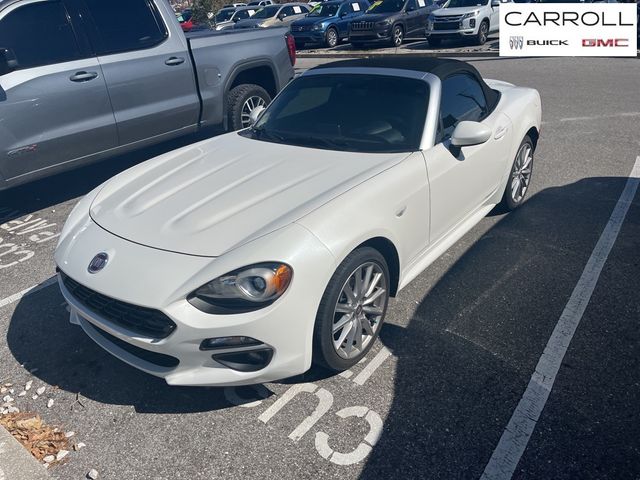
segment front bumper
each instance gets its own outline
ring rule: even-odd
[[[132,243],[108,233],[88,219],[62,239],[55,255],[56,263],[62,272],[79,284],[101,295],[119,302],[160,312],[177,325],[164,339],[147,335],[125,323],[114,321],[107,314],[71,292],[59,276],[60,289],[70,308],[70,320],[81,327],[100,346],[121,360],[150,374],[163,378],[171,385],[223,386],[253,384],[281,379],[302,373],[310,367],[313,327],[320,298],[335,266],[333,258],[323,245],[305,229],[295,224],[241,247],[218,258],[188,256],[154,249]],[[280,299],[268,307],[248,313],[229,315],[211,315],[198,310],[185,299],[188,294],[206,282],[238,267],[263,261],[265,248],[282,261],[291,265],[294,270],[294,278],[290,287]],[[253,371],[241,371],[214,360],[211,355],[242,351],[270,349],[264,367]],[[261,345],[203,352],[199,347],[205,338],[244,336],[259,340]],[[88,274],[87,265],[98,251],[108,251],[110,259],[107,266],[97,274]],[[297,250],[286,254],[284,246],[296,245]]]
[[[321,30],[312,31],[314,30],[305,31],[301,32],[293,31],[291,32],[296,42],[315,43],[320,43],[324,42],[325,38],[325,32]]]
[[[425,29],[425,35],[427,38],[432,37],[453,38],[476,35],[476,29],[445,30],[435,30]]]

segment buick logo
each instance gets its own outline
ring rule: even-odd
[[[510,49],[514,50],[517,49],[522,49],[523,47],[524,41],[523,36],[510,36],[509,43]]]
[[[94,274],[100,271],[107,265],[109,257],[107,253],[101,252],[94,256],[90,263],[89,262],[88,271],[89,273]]]

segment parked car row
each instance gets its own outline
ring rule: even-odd
[[[247,6],[222,8],[215,16],[217,30],[280,26],[289,26],[298,48],[302,48],[307,44],[320,44],[327,47],[334,47],[343,42],[351,43],[354,48],[361,48],[368,44],[382,44],[399,47],[408,36],[424,36],[432,46],[439,46],[443,39],[468,38],[481,45],[485,43],[489,35],[499,30],[499,4],[513,0],[448,0],[443,5],[433,0],[376,0],[372,3],[367,0],[326,0],[320,2],[276,4],[257,9]]]

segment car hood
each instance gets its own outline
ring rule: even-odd
[[[432,13],[435,16],[449,16],[462,15],[479,9],[482,7],[476,6],[472,7],[468,7],[446,8],[435,9]]]
[[[327,16],[321,17],[316,16],[312,17],[305,17],[301,19],[297,20],[292,23],[292,26],[301,26],[312,25],[326,21],[331,19],[335,17],[336,16]]]
[[[399,162],[406,157],[407,153],[369,154],[312,149],[253,140],[233,132],[167,153],[123,172],[106,183],[93,202],[90,209],[91,218],[104,229],[120,237],[149,247],[198,256],[218,256],[254,239],[272,232],[295,221],[358,184]]]
[[[357,17],[357,21],[377,22],[381,21],[397,16],[401,14],[401,12],[393,12],[391,13],[365,13]]]

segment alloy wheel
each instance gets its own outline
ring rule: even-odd
[[[393,31],[393,42],[396,47],[398,47],[402,44],[403,38],[403,31],[401,27],[400,26],[396,26]]]
[[[383,270],[377,263],[369,262],[358,267],[349,277],[343,286],[334,310],[332,332],[334,349],[341,358],[348,359],[356,357],[364,351],[377,334],[381,326],[387,303],[387,281]]]
[[[512,171],[510,189],[512,199],[515,204],[521,202],[525,195],[529,185],[532,173],[533,151],[531,144],[525,142],[520,148],[517,154]]]
[[[327,44],[329,47],[333,47],[337,46],[338,42],[338,38],[337,33],[334,28],[330,28],[327,32]]]
[[[257,107],[260,106],[266,107],[266,101],[262,97],[258,96],[252,96],[247,99],[243,105],[241,113],[241,119],[242,125],[245,129],[251,125],[250,113]]]

